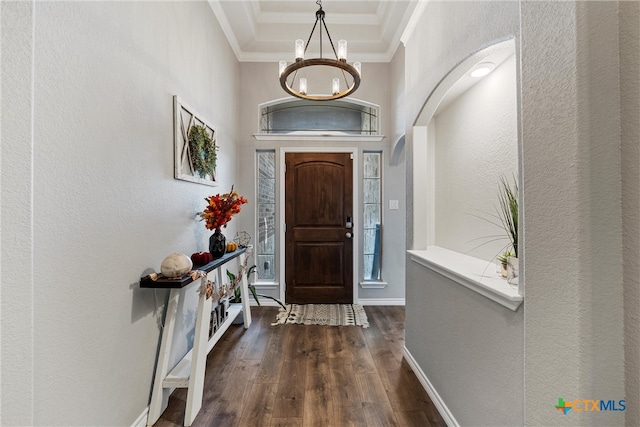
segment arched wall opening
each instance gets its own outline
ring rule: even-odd
[[[415,124],[413,132],[413,165],[414,236],[412,250],[439,264],[444,263],[447,268],[475,278],[483,286],[490,282],[515,301],[523,299],[518,294],[518,286],[500,282],[497,258],[507,251],[513,251],[504,228],[500,226],[498,193],[501,177],[513,184],[519,182],[518,140],[517,71],[514,39],[510,39],[493,45],[468,57],[446,75],[427,100]],[[489,63],[492,71],[482,77],[473,76],[474,72]]]

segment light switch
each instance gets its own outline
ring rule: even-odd
[[[389,209],[392,210],[398,210],[399,208],[399,201],[397,200],[389,200]]]

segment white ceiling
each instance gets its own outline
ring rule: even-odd
[[[210,0],[209,3],[221,25],[239,61],[274,62],[280,60],[293,61],[294,39],[302,39],[307,42],[315,21],[315,12],[319,9],[314,0]],[[400,41],[401,36],[419,0],[323,0],[322,5],[326,15],[325,21],[336,49],[338,39],[345,39],[348,43],[348,61],[375,62],[387,62],[391,60]],[[318,29],[316,29],[307,53],[318,53]],[[328,52],[326,43],[323,47],[325,58]]]

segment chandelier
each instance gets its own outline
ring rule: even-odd
[[[345,97],[353,93],[359,87],[361,79],[361,62],[355,62],[351,65],[347,63],[347,40],[339,40],[337,53],[325,22],[325,13],[322,8],[322,0],[317,0],[316,3],[319,7],[315,14],[316,20],[306,45],[302,39],[295,40],[295,62],[287,66],[287,61],[279,61],[279,77],[282,88],[288,93],[299,98],[317,101],[333,100]],[[305,54],[317,26],[319,30],[319,39],[320,53],[319,58],[304,59]],[[322,83],[322,87],[331,88],[331,94],[309,94],[307,77],[317,80],[327,78],[326,84]],[[335,59],[323,57],[323,41],[322,30],[323,26]],[[330,72],[322,71],[313,73],[313,66],[316,70],[322,67],[329,67]],[[298,90],[294,89],[297,85]]]

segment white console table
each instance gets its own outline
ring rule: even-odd
[[[156,281],[147,277],[142,279],[140,284],[141,288],[156,288],[171,289],[166,312],[161,344],[154,380],[147,424],[151,426],[158,420],[162,412],[163,389],[188,388],[184,422],[184,426],[190,426],[201,408],[203,395],[206,360],[208,354],[240,312],[244,312],[244,328],[247,329],[251,323],[251,317],[247,276],[243,273],[240,284],[242,304],[231,304],[226,319],[209,339],[209,327],[211,316],[213,298],[207,298],[203,292],[199,297],[195,326],[195,334],[193,347],[169,373],[169,359],[177,316],[182,314],[177,312],[180,298],[184,296],[186,286],[194,281],[188,274],[180,278],[171,279],[160,276]],[[222,283],[223,278],[222,267],[233,259],[237,260],[237,271],[240,272],[246,256],[246,248],[239,249],[209,263],[203,266],[194,266],[194,269],[205,271],[210,275],[213,270],[217,283]],[[188,288],[198,293],[199,285]]]

